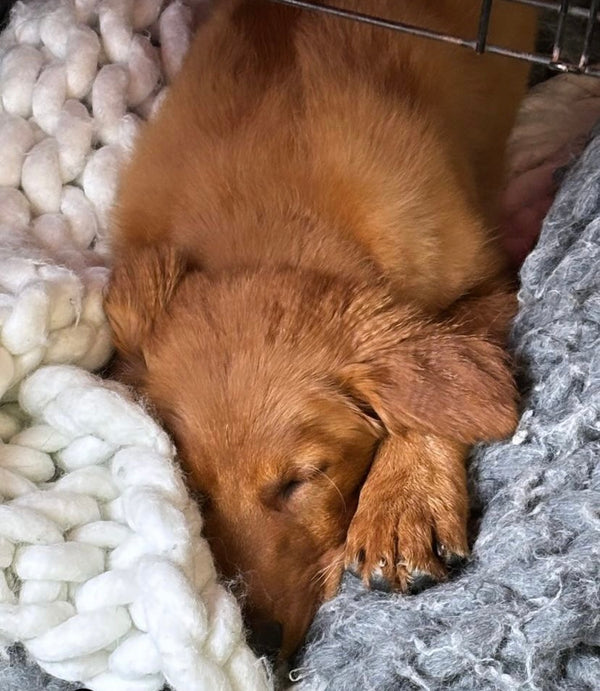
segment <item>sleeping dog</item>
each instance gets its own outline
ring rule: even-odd
[[[123,178],[113,221],[114,268],[105,304],[118,352],[120,376],[147,397],[173,436],[191,488],[201,494],[205,533],[224,578],[244,577],[246,618],[262,643],[288,656],[299,644],[319,602],[335,593],[343,568],[352,568],[369,585],[412,590],[426,578],[444,579],[449,564],[467,554],[465,458],[471,443],[509,436],[516,423],[516,392],[503,342],[516,303],[496,233],[505,143],[527,80],[524,64],[261,0],[221,0],[199,30],[182,69],[155,119],[144,128]],[[453,34],[473,36],[478,22],[479,0],[345,0],[340,6]],[[536,17],[526,9],[495,3],[491,40],[529,50]]]

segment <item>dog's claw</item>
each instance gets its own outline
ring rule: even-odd
[[[392,588],[390,582],[378,571],[374,571],[371,575],[369,579],[369,587],[374,590],[385,592],[391,592]]]
[[[444,545],[436,545],[436,553],[450,571],[454,571],[463,567],[468,560],[468,555],[456,552],[449,549]]]
[[[410,575],[408,581],[408,592],[414,595],[419,593],[435,584],[437,581],[431,574],[419,570],[415,570]]]
[[[360,577],[360,566],[356,561],[346,562],[344,569],[353,575],[357,577]]]
[[[450,553],[445,561],[446,564],[449,570],[453,571],[458,570],[464,567],[468,560],[468,556],[454,553]]]

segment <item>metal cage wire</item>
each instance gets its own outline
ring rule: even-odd
[[[546,67],[555,71],[580,73],[600,77],[600,66],[590,62],[592,42],[597,30],[600,0],[589,0],[585,6],[566,0],[496,0],[535,7],[554,17],[553,26],[553,41],[551,49],[547,54],[542,52],[525,52],[513,50],[504,46],[488,43],[488,32],[494,0],[482,0],[477,35],[472,39],[467,39],[434,31],[428,28],[390,20],[383,17],[344,9],[330,4],[322,4],[309,0],[271,0],[278,3],[292,6],[310,11],[320,12],[336,16],[342,19],[358,21],[383,28],[395,30],[429,39],[442,41],[471,49],[478,53],[488,52],[511,57]],[[583,24],[584,28],[581,47],[578,60],[567,59],[564,55],[565,28],[569,18],[574,18]]]

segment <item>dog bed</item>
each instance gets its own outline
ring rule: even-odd
[[[167,681],[175,691],[269,689],[267,668],[247,648],[238,603],[218,581],[208,546],[201,536],[201,517],[174,464],[174,450],[168,436],[119,384],[101,380],[86,370],[98,370],[111,356],[110,334],[102,309],[102,292],[108,276],[107,220],[119,171],[143,118],[150,116],[165,92],[162,87],[177,70],[189,41],[193,6],[182,2],[164,3],[159,0],[52,0],[17,4],[0,42],[0,645],[0,687],[1,691],[74,688],[57,680],[80,682],[93,691],[158,691]]]
[[[152,116],[188,45],[194,2],[151,0],[50,0],[17,3],[10,25],[0,38],[0,519],[0,690],[63,691],[85,685],[94,691],[161,689],[166,679],[176,691],[271,688],[267,668],[246,648],[238,605],[217,581],[206,542],[201,537],[201,518],[176,469],[171,441],[123,387],[88,374],[106,363],[111,351],[101,301],[110,253],[106,224],[118,174],[142,119]],[[514,344],[528,392],[521,426],[512,441],[477,450],[469,471],[477,519],[473,562],[452,580],[413,597],[366,592],[349,576],[340,595],[321,609],[293,676],[304,689],[595,689],[600,678],[598,611],[598,412],[600,292],[597,279],[600,206],[600,139],[596,139],[564,184],[539,245],[526,263]]]
[[[310,632],[308,644],[293,673],[301,689],[339,691],[417,689],[437,690],[538,689],[545,691],[582,691],[600,688],[600,128],[579,162],[569,172],[545,221],[540,241],[521,269],[520,311],[512,333],[512,346],[520,367],[521,390],[525,391],[522,418],[513,439],[477,449],[471,460],[469,474],[476,536],[470,565],[450,580],[410,598],[365,590],[357,579],[347,575],[341,594],[321,608]]]

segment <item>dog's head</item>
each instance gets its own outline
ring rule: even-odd
[[[188,268],[172,249],[142,248],[116,266],[105,304],[127,380],[148,395],[174,437],[191,487],[201,493],[205,530],[221,572],[229,579],[241,575],[246,586],[245,608],[249,623],[266,646],[281,647],[284,655],[292,652],[300,641],[320,600],[334,592],[342,571],[342,551],[346,532],[378,444],[385,435],[402,435],[408,428],[433,432],[468,443],[509,434],[515,422],[515,391],[502,350],[485,340],[456,333],[450,327],[429,322],[413,310],[396,306],[383,288],[354,285],[315,272],[263,270],[211,276]]]

